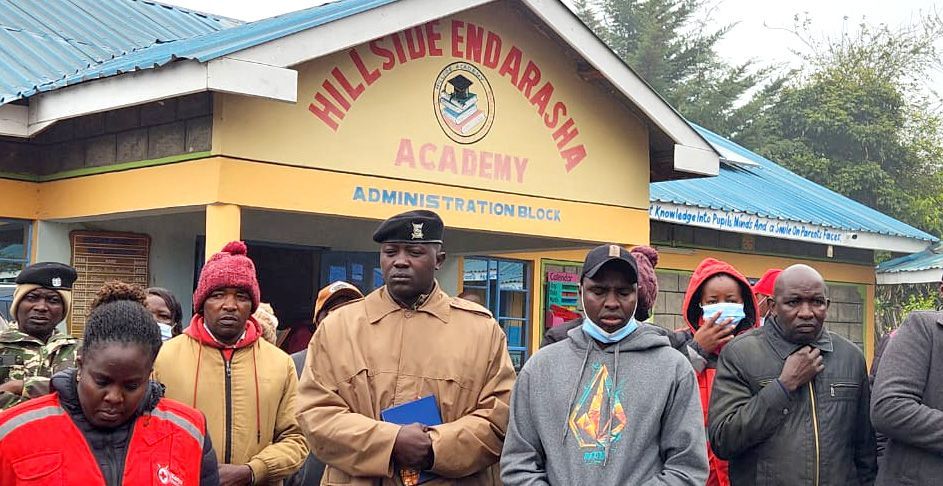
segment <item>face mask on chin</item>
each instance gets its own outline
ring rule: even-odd
[[[583,331],[592,338],[599,342],[606,344],[612,344],[620,341],[628,336],[638,328],[639,324],[634,316],[638,305],[638,301],[636,301],[636,308],[632,311],[630,320],[621,328],[611,333],[607,332],[600,326],[594,322],[586,315],[584,316],[582,326]],[[581,303],[585,315],[586,309],[582,292],[580,295]]]

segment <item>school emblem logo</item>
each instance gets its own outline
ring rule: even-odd
[[[472,144],[484,138],[489,132],[494,120],[495,109],[493,92],[489,82],[478,68],[468,62],[455,62],[445,67],[437,77],[434,85],[433,102],[435,114],[441,128],[450,139],[460,144]]]
[[[424,223],[412,223],[412,230],[411,239],[415,240],[418,239],[424,239],[423,228]]]
[[[59,287],[62,285],[62,281],[60,277],[54,277],[53,279],[52,277],[51,283],[53,287]]]

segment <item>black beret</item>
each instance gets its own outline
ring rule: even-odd
[[[378,243],[396,242],[401,243],[442,243],[444,225],[441,219],[436,213],[426,210],[415,210],[396,215],[382,222],[373,234],[373,240]]]
[[[57,290],[71,290],[73,285],[77,278],[76,270],[71,266],[56,262],[40,262],[24,268],[15,279],[15,284],[31,284],[38,285],[42,287]]]

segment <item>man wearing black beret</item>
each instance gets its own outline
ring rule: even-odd
[[[0,410],[5,409],[34,397],[48,393],[49,378],[55,373],[63,369],[74,366],[74,360],[80,341],[57,330],[57,325],[68,315],[72,300],[72,287],[77,277],[75,269],[67,265],[54,262],[41,262],[27,267],[17,276],[13,299],[10,310],[11,317],[15,320],[9,329],[0,334]]]
[[[414,484],[418,470],[440,478],[427,484],[500,485],[498,462],[507,426],[509,399],[515,376],[504,334],[487,309],[466,300],[448,296],[437,284],[434,273],[443,264],[443,221],[431,211],[410,211],[383,221],[372,237],[380,246],[380,264],[386,284],[365,297],[337,308],[324,319],[311,341],[299,388],[299,419],[314,453],[327,464],[324,477],[331,484]],[[401,425],[381,420],[381,411],[432,395],[441,417],[441,425],[416,423]]]

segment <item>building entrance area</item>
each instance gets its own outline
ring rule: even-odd
[[[247,240],[248,254],[255,264],[260,286],[261,301],[271,305],[279,322],[280,330],[313,323],[315,300],[320,289],[335,281],[345,281],[355,286],[365,295],[384,284],[379,265],[379,254],[375,251],[336,251],[324,247],[261,241]],[[202,253],[203,238],[199,238],[196,250],[198,255]],[[195,289],[202,262],[195,273],[193,285]]]

